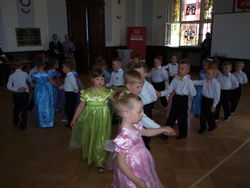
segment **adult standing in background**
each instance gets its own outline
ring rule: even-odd
[[[53,34],[52,36],[53,40],[51,42],[50,40],[49,47],[49,54],[51,58],[54,58],[58,60],[59,64],[59,70],[61,70],[62,64],[62,58],[63,48],[62,44],[58,39],[58,38],[57,34]]]
[[[201,54],[201,60],[200,62],[202,67],[202,61],[206,58],[210,56],[211,50],[211,41],[212,41],[211,37],[211,33],[207,32],[206,34],[206,38],[201,44],[201,51],[202,49]]]
[[[64,58],[74,58],[74,53],[76,49],[75,50],[75,46],[74,43],[70,40],[70,36],[66,34],[65,35],[64,37],[65,41],[63,43],[63,48]]]

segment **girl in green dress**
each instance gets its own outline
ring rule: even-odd
[[[72,122],[71,121],[72,132],[69,149],[75,149],[82,148],[83,159],[87,159],[88,165],[95,164],[98,168],[98,172],[104,172],[104,163],[106,162],[107,154],[104,150],[104,145],[105,141],[110,140],[111,134],[111,113],[108,104],[109,99],[113,96],[113,91],[104,87],[105,77],[103,71],[99,68],[94,68],[91,74],[91,79],[93,86],[85,90],[81,90],[80,95],[80,99],[81,101],[74,115]]]

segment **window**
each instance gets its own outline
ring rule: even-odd
[[[198,46],[200,42],[204,40],[207,32],[211,32],[211,22],[212,16],[213,0],[168,0],[169,4],[168,11],[169,12],[167,20],[166,27],[165,44],[168,46]]]

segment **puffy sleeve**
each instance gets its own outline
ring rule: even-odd
[[[80,100],[82,101],[86,101],[86,94],[85,90],[81,90],[80,93]]]
[[[116,138],[116,139],[113,140],[113,142],[115,146],[115,151],[118,152],[128,153],[129,150],[132,146],[132,141],[126,133],[123,132],[119,134]]]

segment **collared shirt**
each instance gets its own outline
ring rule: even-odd
[[[194,85],[200,85],[204,86],[202,88],[202,95],[208,98],[212,98],[213,100],[213,105],[211,106],[215,107],[219,103],[221,91],[221,86],[219,82],[215,79],[210,80],[204,79],[206,80],[199,80],[193,81]]]
[[[161,92],[162,97],[163,96],[166,96],[170,94],[171,92],[175,91],[176,93],[177,94],[183,96],[194,96],[196,95],[196,91],[192,82],[188,75],[187,75],[183,77],[176,76],[172,81],[168,89],[165,90]]]
[[[164,68],[160,66],[161,67],[153,68],[152,70],[148,75],[149,78],[151,78],[152,82],[157,83],[162,82],[168,80],[168,73]]]
[[[31,83],[31,80],[27,73],[22,71],[21,69],[17,69],[14,73],[9,76],[9,79],[7,85],[8,90],[18,93],[21,93],[18,90],[18,88],[22,88],[22,87],[26,89],[25,92],[29,92],[29,88],[28,87],[27,82]]]
[[[170,62],[172,63],[169,63],[161,68],[166,69],[168,69],[169,76],[173,77],[177,75],[178,73],[178,63],[174,62]]]
[[[237,88],[239,85],[238,81],[236,79],[233,75],[234,74],[228,73],[224,73],[220,74],[217,78],[217,79],[221,85],[221,89],[224,90],[231,90]]]
[[[234,72],[233,74],[236,79],[237,80],[239,84],[247,84],[248,83],[248,79],[246,74],[244,72],[240,71],[241,72]]]
[[[149,104],[156,101],[157,99],[156,91],[155,90],[151,83],[150,83],[147,81],[145,81],[143,85],[141,93],[138,95],[140,96],[142,100],[144,105]]]
[[[142,118],[140,122],[142,123],[144,127],[149,128],[160,128],[160,125],[156,123],[156,122],[151,119],[143,112]],[[130,91],[126,90],[127,93],[130,93]]]
[[[79,90],[79,89],[77,85],[76,78],[73,72],[68,72],[66,75],[64,82],[64,85],[59,88],[63,88],[65,90],[63,91],[69,92],[73,92],[77,93]]]
[[[112,72],[111,74],[110,81],[107,85],[107,87],[116,86],[123,86],[124,84],[124,71],[122,69],[118,69],[118,70]]]

